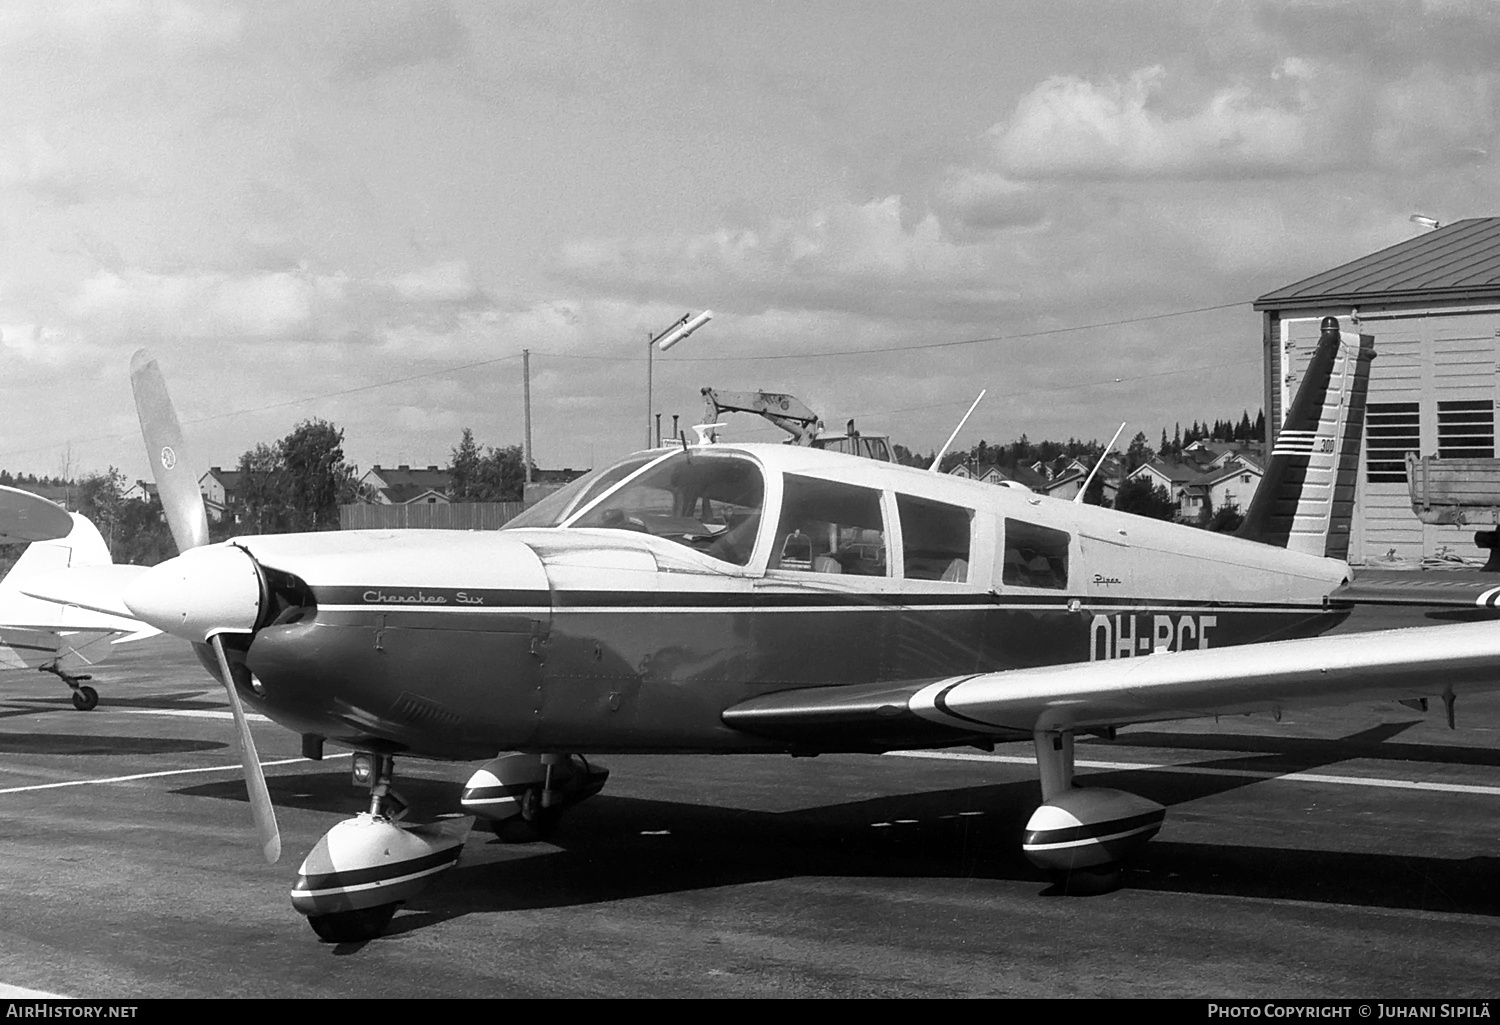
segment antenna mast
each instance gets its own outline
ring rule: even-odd
[[[935,457],[929,468],[930,471],[937,472],[941,460],[956,437],[986,393],[987,389],[981,391]]]

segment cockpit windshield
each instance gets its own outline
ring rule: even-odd
[[[653,457],[637,457],[594,470],[568,484],[509,521],[505,527],[553,527],[559,525],[603,492],[649,463]]]
[[[685,449],[655,463],[610,493],[602,481],[590,490],[590,496],[572,506],[583,511],[564,523],[569,527],[609,528],[642,532],[664,538],[738,566],[749,562],[762,512],[765,491],[763,474],[757,463],[741,454]],[[642,464],[634,464],[630,470],[639,470]],[[615,482],[626,475],[614,475]]]

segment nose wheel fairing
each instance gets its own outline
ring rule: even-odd
[[[401,826],[383,816],[365,812],[337,824],[324,835],[302,863],[291,896],[294,908],[310,918],[393,905],[411,899],[428,885],[434,877],[457,862],[473,821],[469,816],[410,827]]]

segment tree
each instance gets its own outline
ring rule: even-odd
[[[343,431],[327,421],[309,420],[298,425],[280,444],[293,530],[322,530],[339,529],[339,504],[354,501],[358,490],[356,469],[345,460],[342,449]]]
[[[899,443],[894,443],[892,447],[896,461],[901,465],[918,467],[924,469],[931,465],[936,453],[929,452],[925,457],[915,453]]]
[[[359,490],[356,468],[346,462],[342,449],[343,431],[327,421],[312,419],[303,422],[272,447],[262,443],[242,455],[239,465],[242,498],[255,533],[338,529],[339,523],[338,505],[355,501]]]
[[[111,552],[116,562],[147,566],[155,565],[177,555],[176,545],[159,504],[152,500],[133,499],[122,502],[120,509],[118,541]]]
[[[1138,432],[1131,441],[1126,451],[1126,473],[1131,472],[1152,459],[1155,454],[1151,448],[1144,432]]]
[[[1104,505],[1104,498],[1105,480],[1101,472],[1094,475],[1084,493],[1083,502],[1085,504],[1100,506]]]
[[[459,446],[452,450],[449,469],[451,474],[450,500],[456,502],[517,502],[523,500],[525,483],[525,465],[521,447],[513,445],[500,448],[490,447],[482,454],[470,428],[465,428]]]
[[[1205,524],[1206,529],[1212,532],[1227,533],[1233,533],[1238,530],[1243,521],[1243,516],[1235,506],[1224,506],[1213,513],[1212,517]]]
[[[96,525],[113,559],[116,554],[116,545],[123,513],[125,477],[116,467],[110,466],[105,472],[91,474],[80,481],[78,493],[78,512]]]
[[[240,478],[240,497],[245,509],[248,526],[255,534],[284,532],[291,529],[280,454],[277,448],[260,442],[255,448],[242,454],[238,466]]]
[[[512,445],[497,449],[490,446],[478,467],[477,500],[491,502],[508,502],[521,501],[524,493],[525,469],[522,452],[519,446]]]
[[[1150,478],[1143,475],[1123,482],[1119,489],[1114,506],[1117,510],[1163,520],[1173,520],[1177,508],[1169,492],[1163,487],[1153,484]]]
[[[451,484],[449,498],[455,502],[476,501],[475,492],[478,486],[479,471],[482,458],[471,429],[466,426],[463,430],[460,445],[452,450],[450,462]]]

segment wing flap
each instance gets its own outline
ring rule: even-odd
[[[930,679],[889,684],[811,687],[764,694],[723,711],[722,720],[733,729],[786,742],[791,747],[819,751],[877,751],[961,742],[967,737],[991,736],[993,732],[953,726],[920,717],[911,710],[910,700],[930,683]]]
[[[0,629],[0,669],[33,669],[52,663],[66,672],[94,665],[108,656],[110,645],[123,631],[90,629],[73,630],[20,629],[6,627]]]

